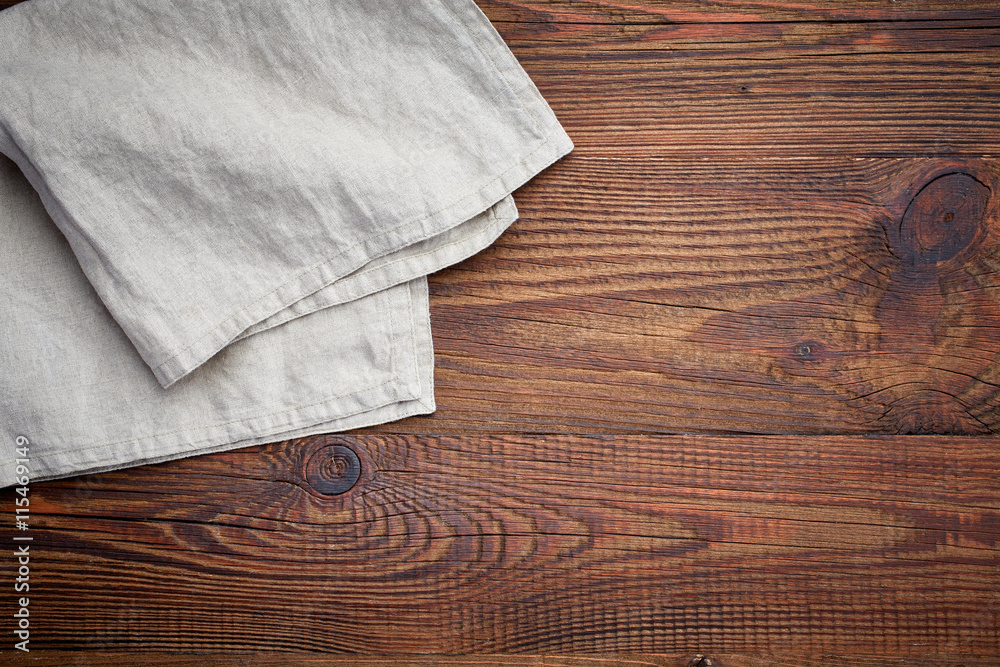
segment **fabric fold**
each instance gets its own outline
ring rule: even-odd
[[[247,330],[314,294],[375,262],[444,233],[482,213],[570,149],[571,144],[540,95],[473,3],[453,1],[326,0],[205,2],[198,0],[97,0],[84,3],[32,0],[0,14],[3,60],[0,150],[17,162],[41,196],[100,297],[165,388],[186,375]],[[391,285],[372,282],[374,292]]]
[[[0,309],[2,438],[28,438],[40,453],[34,463],[42,478],[109,469],[309,434],[349,429],[433,411],[433,366],[426,275],[472,255],[493,242],[518,216],[511,193],[573,147],[545,100],[472,0],[292,0],[172,0],[30,0],[0,12],[0,151],[14,161],[0,162],[0,285],[5,297]],[[12,484],[6,464],[0,482]]]

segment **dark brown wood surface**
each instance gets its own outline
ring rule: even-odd
[[[490,249],[433,279],[439,411],[434,416],[386,426],[384,431],[423,433],[509,430],[539,432],[957,433],[988,434],[998,430],[997,381],[1000,243],[996,237],[998,161],[948,158],[661,161],[634,159],[602,160],[571,156],[518,193],[522,220]]]
[[[128,653],[118,652],[94,653],[48,651],[43,655],[19,660],[17,664],[26,665],[58,664],[65,665],[113,665],[127,667],[138,665],[162,665],[168,667],[237,667],[275,665],[286,667],[314,667],[318,666],[341,667],[719,667],[723,665],[730,667],[873,667],[877,666],[908,667],[961,667],[983,663],[967,658],[933,659],[892,659],[864,656],[825,655],[817,659],[789,656],[761,657],[731,654],[706,655],[590,654],[583,656],[559,655],[535,655],[427,656],[344,657],[322,654],[259,652],[239,655],[213,654]]]
[[[438,412],[344,435],[317,437],[32,486],[32,654],[12,657],[13,593],[6,594],[0,661],[13,664],[658,665],[699,666],[1000,665],[1000,7],[995,1],[479,0],[564,124],[577,149],[515,194],[522,218],[488,250],[431,278]],[[360,480],[345,494],[335,488],[345,449],[359,456]],[[1,510],[12,518],[14,495],[5,490]],[[13,557],[0,559],[12,579]]]

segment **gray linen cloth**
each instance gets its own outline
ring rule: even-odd
[[[0,12],[0,154],[0,213],[0,485],[13,485],[17,442],[29,442],[32,480],[105,470],[304,435],[360,427],[433,411],[433,366],[426,275],[488,246],[518,216],[510,193],[573,147],[554,115],[490,23],[471,0],[31,0]]]

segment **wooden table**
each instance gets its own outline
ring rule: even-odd
[[[32,654],[20,663],[304,664],[365,665],[405,664],[547,666],[1000,665],[1000,167],[1000,5],[996,1],[872,0],[478,0],[577,143],[575,151],[515,194],[522,217],[492,248],[431,278],[438,412],[352,433],[302,439],[116,472],[33,485]],[[299,653],[230,655],[261,650],[398,656],[366,659]],[[12,616],[5,614],[2,658],[11,658]],[[1,506],[9,520],[15,496],[7,490]],[[215,657],[154,653],[209,652]]]

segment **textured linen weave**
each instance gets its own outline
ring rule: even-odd
[[[0,484],[13,485],[17,438],[28,439],[33,480],[118,468],[311,434],[349,429],[434,411],[433,368],[426,275],[488,246],[518,216],[510,193],[573,148],[553,113],[485,16],[468,0],[31,0],[0,12],[0,154],[0,333]]]

